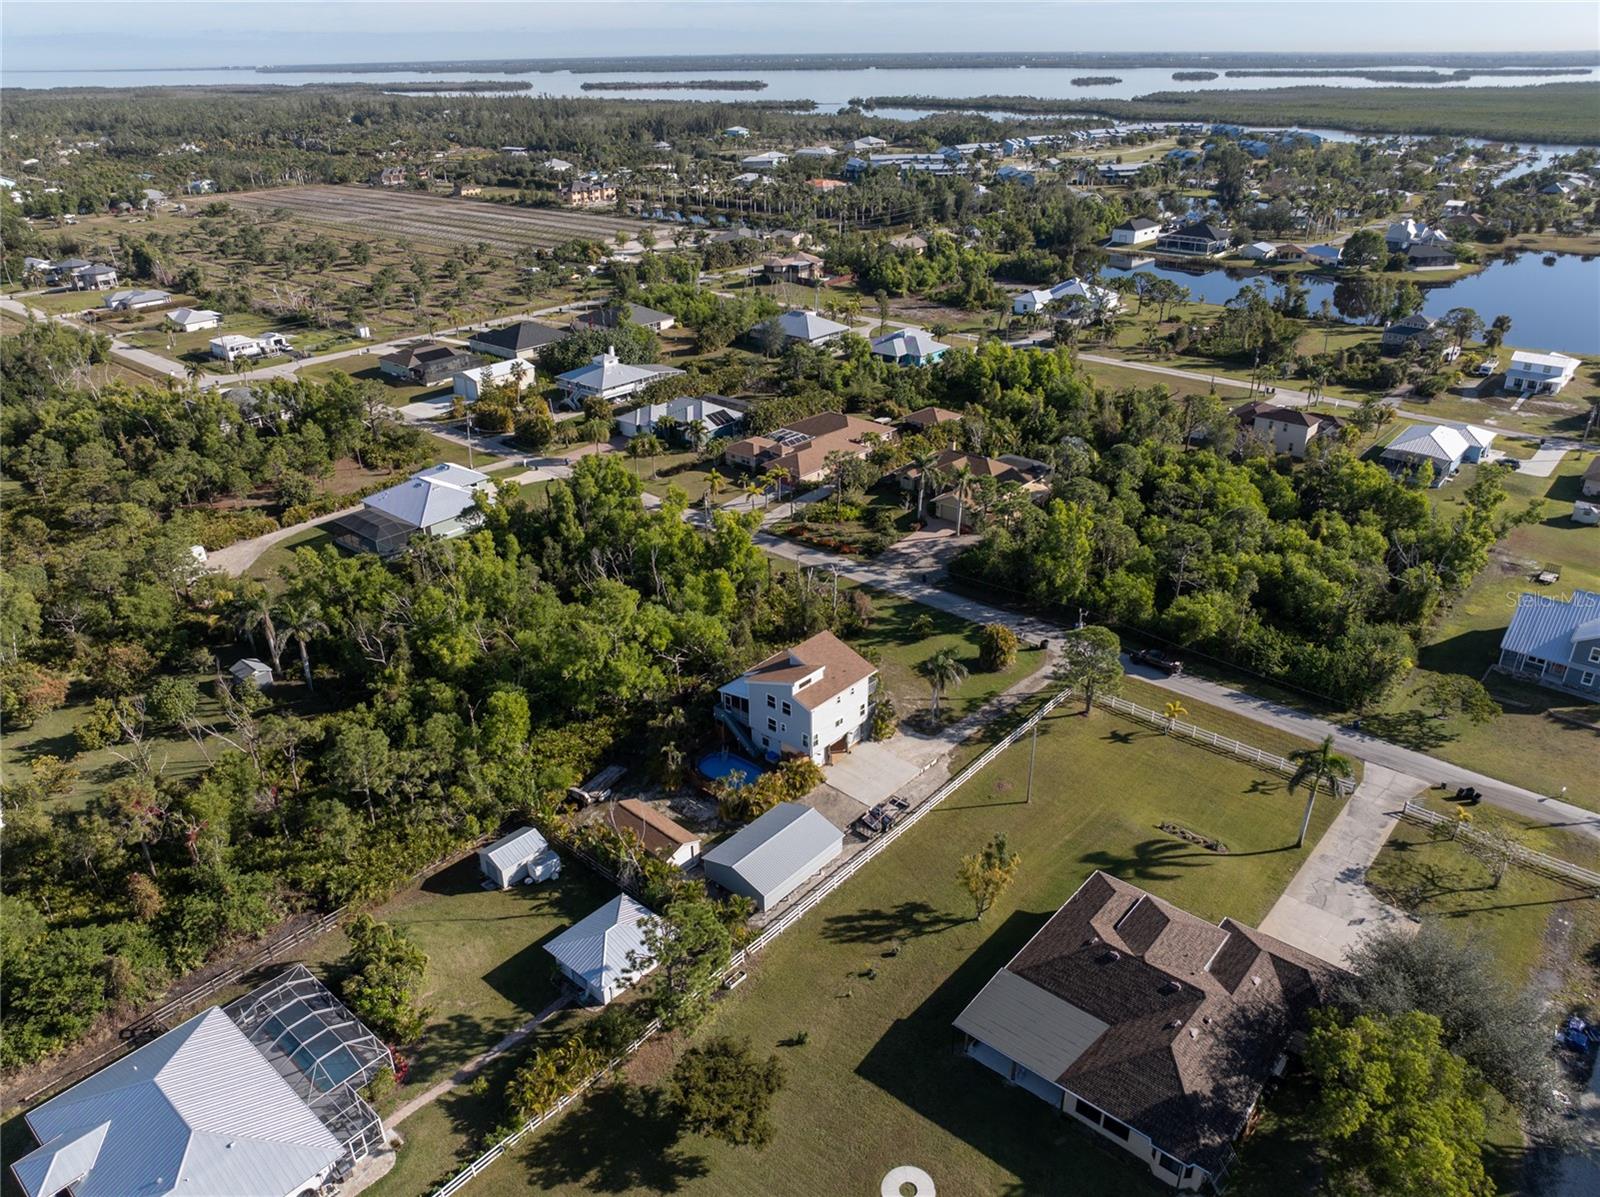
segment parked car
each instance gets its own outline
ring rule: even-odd
[[[1131,661],[1156,669],[1169,676],[1180,675],[1183,670],[1182,662],[1169,654],[1157,649],[1141,649],[1130,653]]]

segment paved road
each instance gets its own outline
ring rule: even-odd
[[[1331,736],[1337,751],[1432,785],[1443,783],[1451,789],[1468,785],[1481,791],[1485,800],[1541,825],[1576,830],[1600,839],[1600,814],[1389,742],[1353,727],[1337,724],[1309,713],[1193,676],[1168,677],[1156,671],[1129,664],[1130,673],[1156,685],[1230,710],[1255,722],[1280,729],[1314,742]],[[897,567],[892,553],[871,561],[860,561],[762,533],[757,538],[762,547],[783,558],[823,569],[838,568],[841,576],[979,623],[998,622],[1012,627],[1022,638],[1037,640],[1058,637],[1068,628],[1063,624],[1037,616],[1023,616],[939,589],[928,575]]]

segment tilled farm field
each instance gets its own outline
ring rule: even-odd
[[[271,190],[227,197],[229,202],[257,211],[287,210],[295,221],[412,242],[417,241],[443,245],[486,243],[497,249],[513,252],[529,248],[550,248],[577,238],[613,242],[619,232],[634,241],[647,226],[636,220],[599,213],[545,209],[523,209],[412,192],[384,192],[366,188],[325,185]],[[665,230],[655,229],[659,243],[671,240]]]

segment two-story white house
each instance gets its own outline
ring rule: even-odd
[[[1506,390],[1535,394],[1556,394],[1571,382],[1581,361],[1565,354],[1515,351],[1506,372],[1504,385]]]
[[[806,756],[818,764],[827,764],[830,751],[848,749],[861,739],[868,728],[878,669],[830,632],[824,631],[791,648],[774,654],[720,688],[718,714],[756,752],[772,761],[787,755]]]

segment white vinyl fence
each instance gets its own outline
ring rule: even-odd
[[[1512,862],[1528,870],[1577,888],[1600,893],[1600,873],[1559,858],[1513,843],[1506,850]],[[1407,800],[1401,817],[1423,826],[1452,828],[1453,837],[1475,844],[1484,843],[1487,837],[1480,831],[1454,816],[1437,813]]]
[[[826,875],[733,957],[715,979],[720,982],[796,923],[982,769],[1028,733],[1070,694],[1064,690],[1049,698],[1040,709],[962,769],[892,827],[859,850],[840,868]],[[661,1029],[659,1020],[651,1023],[623,1054],[595,1072],[549,1109],[531,1119],[482,1154],[437,1191],[433,1197],[452,1197],[523,1137],[556,1116]]]
[[[1181,720],[1170,719],[1164,714],[1115,695],[1097,694],[1094,701],[1105,708],[1161,729],[1169,734],[1212,748],[1287,776],[1291,776],[1298,770],[1295,762]],[[1352,793],[1356,786],[1352,780],[1340,779],[1334,782],[1335,792],[1342,796]]]

